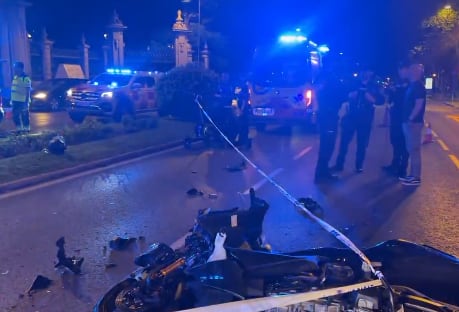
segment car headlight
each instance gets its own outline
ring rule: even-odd
[[[103,92],[101,95],[102,98],[112,98],[113,94],[113,92],[111,91],[107,91],[109,92]]]
[[[72,89],[69,89],[69,91],[68,89],[66,93],[68,97],[71,97],[73,93]]]
[[[36,99],[42,99],[40,100],[46,99],[48,94],[44,92],[39,92],[37,93],[32,97]]]

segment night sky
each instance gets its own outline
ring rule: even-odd
[[[270,39],[284,31],[301,27],[316,42],[329,44],[332,50],[341,51],[364,63],[372,65],[382,72],[394,68],[397,61],[405,56],[408,49],[420,39],[419,27],[423,19],[435,13],[437,9],[446,4],[445,0],[348,0],[344,1],[328,0],[311,1],[307,0],[217,0],[222,5],[211,11],[203,10],[203,19],[211,17],[213,21],[212,27],[225,35],[231,51],[233,63],[243,58],[258,44]],[[81,0],[75,1],[31,0],[33,5],[28,10],[28,30],[37,36],[42,27],[46,27],[50,37],[58,47],[76,47],[83,32],[93,47],[99,46],[103,38],[104,28],[115,9],[119,12],[120,18],[129,27],[126,33],[126,41],[129,48],[144,49],[152,39],[158,41],[165,40],[176,16],[176,11],[180,6],[180,0]],[[216,0],[201,0],[211,2]]]

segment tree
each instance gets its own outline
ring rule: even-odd
[[[412,53],[415,57],[420,58],[426,63],[431,65],[434,67],[446,68],[458,65],[459,47],[459,16],[457,11],[450,6],[445,6],[434,15],[425,20],[422,25],[423,31],[423,40],[411,50]]]

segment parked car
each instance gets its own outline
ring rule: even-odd
[[[66,98],[67,94],[66,95],[67,90],[74,86],[86,83],[87,80],[83,79],[67,78],[61,78],[59,79],[53,79],[47,80],[43,82],[33,89],[32,94],[32,101],[30,107],[31,110],[38,111],[38,110],[55,111],[65,109],[68,105]]]
[[[86,116],[107,116],[112,117],[116,121],[121,121],[123,115],[135,115],[136,113],[157,111],[157,105],[155,87],[155,72],[132,71],[127,69],[109,69],[105,72],[95,77],[86,84],[77,86],[68,90],[67,95],[70,103],[69,116],[75,122],[82,123]]]

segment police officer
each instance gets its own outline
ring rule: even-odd
[[[323,71],[317,78],[315,82],[314,95],[314,109],[317,114],[317,121],[319,129],[320,138],[318,159],[315,172],[315,182],[318,183],[336,179],[336,176],[331,173],[329,169],[329,162],[334,151],[337,135],[339,115],[338,114],[343,102],[346,102],[347,96],[343,84],[330,71]]]
[[[334,169],[336,171],[343,171],[345,159],[348,151],[348,147],[354,136],[355,133],[357,137],[357,148],[355,165],[355,169],[357,173],[363,172],[363,165],[369,141],[374,117],[374,106],[384,104],[385,99],[374,80],[374,72],[368,68],[360,72],[360,78],[355,85],[351,89],[352,91],[348,94],[349,104],[346,115],[342,118],[341,125],[341,139],[339,152]]]
[[[235,143],[240,146],[245,146],[250,147],[249,130],[249,115],[250,111],[249,102],[249,97],[247,85],[244,83],[240,83],[235,87],[234,96],[232,101],[232,105],[233,112],[235,119],[235,123],[237,135],[237,139]]]
[[[25,74],[24,69],[24,63],[20,62],[16,62],[14,65],[14,77],[12,82],[11,93],[11,103],[13,115],[13,120],[16,126],[18,132],[25,131],[29,133],[30,129],[29,108],[31,91],[31,79]]]
[[[407,89],[409,84],[408,78],[409,70],[409,64],[404,62],[399,64],[398,73],[399,77],[397,82],[390,88],[389,93],[390,113],[390,138],[393,151],[393,156],[391,164],[382,168],[390,174],[400,177],[406,176],[409,156],[407,151],[405,139],[402,126],[403,120],[403,107]]]

